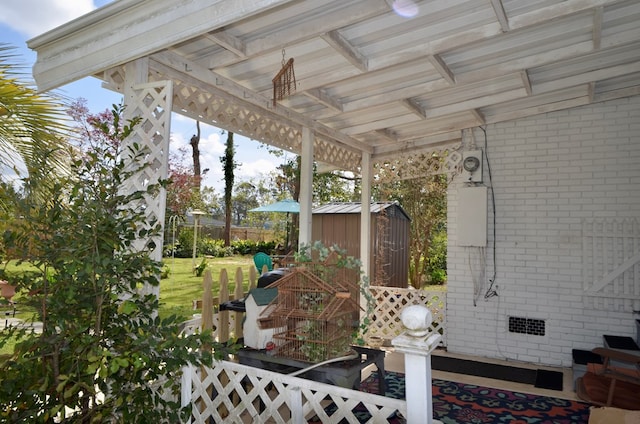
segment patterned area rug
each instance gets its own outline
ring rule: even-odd
[[[433,404],[434,418],[439,420],[446,424],[473,424],[496,423],[525,424],[577,424],[588,423],[589,413],[589,405],[585,403],[551,397],[539,396],[473,385],[433,379]],[[385,372],[385,379],[387,390],[386,397],[405,399],[404,375],[392,372]],[[373,372],[371,376],[361,383],[360,390],[365,392],[378,394],[378,380],[377,373]]]

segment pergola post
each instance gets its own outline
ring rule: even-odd
[[[368,152],[363,152],[361,162],[361,175],[362,179],[361,186],[361,217],[360,240],[360,257],[362,269],[364,276],[368,277],[372,276],[371,267],[371,190],[372,179],[371,156]]]
[[[299,200],[300,205],[299,224],[299,245],[309,245],[312,240],[312,213],[313,171],[314,149],[314,134],[311,129],[303,126],[302,133],[301,163],[300,182],[301,186]]]
[[[144,190],[146,186],[167,178],[173,87],[172,81],[147,82],[149,62],[148,58],[143,58],[127,64],[126,68],[124,89],[124,119],[128,120],[137,117],[141,118],[140,124],[136,125],[133,132],[125,142],[129,145],[133,143],[139,143],[149,149],[148,161],[150,166],[141,171],[137,177],[130,180],[128,189],[131,193],[136,190]],[[149,222],[157,221],[161,226],[162,230],[158,236],[153,238],[155,247],[151,253],[152,260],[162,261],[166,200],[166,190],[162,187],[156,196],[146,196],[146,207],[145,211]],[[138,239],[134,245],[134,249],[142,249],[149,243],[150,239]],[[148,293],[159,294],[159,286],[143,288]]]

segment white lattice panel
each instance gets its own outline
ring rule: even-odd
[[[367,336],[379,336],[386,340],[390,340],[398,336],[405,330],[400,319],[400,315],[404,307],[411,305],[424,305],[431,311],[433,320],[430,331],[442,334],[442,345],[446,347],[446,292],[432,292],[421,290],[390,287],[373,286],[369,287],[376,304],[372,320],[367,332]]]
[[[137,143],[147,148],[147,161],[149,165],[140,172],[138,176],[130,181],[129,191],[142,190],[150,184],[155,184],[161,179],[166,179],[168,170],[168,157],[170,133],[170,113],[172,93],[172,81],[159,81],[159,82],[140,84],[133,86],[134,98],[126,105],[125,112],[127,119],[138,117],[142,118],[126,142],[130,145]],[[164,226],[166,190],[161,189],[155,196],[147,195],[145,201],[145,212],[147,216],[147,222],[154,223]],[[156,246],[150,256],[155,260],[162,260],[162,230],[159,236],[151,240],[137,240],[139,248],[151,242]]]
[[[629,312],[640,309],[640,222],[636,219],[627,219],[621,220],[609,219],[583,220],[583,279],[585,304],[593,309]]]
[[[207,423],[210,418],[215,422],[235,423],[258,422],[289,423],[306,423],[316,416],[322,423],[360,422],[352,411],[360,402],[371,416],[368,422],[373,423],[388,422],[388,418],[397,412],[406,417],[406,401],[393,399],[281,374],[226,361],[216,362],[213,368],[196,369],[192,367],[184,369],[182,405],[192,403],[192,423]]]
[[[444,148],[431,150],[417,154],[407,154],[388,161],[375,163],[374,167],[377,178],[376,182],[385,183],[389,183],[400,180],[414,179],[431,175],[446,174],[454,174],[460,172],[460,165],[462,160],[461,145],[459,144],[452,146],[448,146]]]
[[[197,120],[298,154],[301,154],[301,130],[300,125],[268,111],[263,110],[244,102],[210,86],[203,90],[200,81],[190,81],[187,76],[181,79],[176,73],[173,77],[173,110]],[[390,161],[374,163],[374,168],[383,170],[382,177],[391,180],[414,178],[438,174],[458,172],[462,157],[457,144],[446,148],[429,149],[418,154],[413,153],[399,156]],[[315,133],[314,159],[359,174],[361,165],[361,154],[354,149],[346,148],[323,134]],[[122,92],[124,84],[124,70],[118,67],[105,72],[104,77],[112,89]],[[437,164],[424,160],[436,153],[444,160]],[[159,73],[151,69],[149,76],[150,80],[161,77]],[[152,63],[152,68],[162,66],[157,63]],[[427,161],[430,165],[425,168]]]

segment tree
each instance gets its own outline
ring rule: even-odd
[[[197,188],[200,188],[201,179],[202,175],[200,161],[200,155],[199,144],[201,136],[200,123],[201,122],[197,121],[196,122],[197,133],[192,136],[190,140],[190,144],[192,148],[193,170],[193,174],[195,178],[195,183],[197,183]]]
[[[224,203],[225,207],[225,218],[224,241],[225,247],[230,246],[230,234],[232,214],[232,195],[234,183],[234,172],[237,165],[234,159],[235,151],[233,141],[233,133],[228,131],[226,140],[225,155],[221,159],[223,166],[225,181]]]
[[[437,243],[443,244],[440,235],[446,232],[446,197],[447,185],[446,174],[427,177],[396,181],[392,183],[376,187],[376,195],[378,199],[397,200],[411,218],[410,235],[410,246],[409,283],[416,288],[421,288],[427,280],[427,274],[430,264],[442,265],[446,263],[446,258],[429,258],[430,253],[435,256],[435,251],[431,249]],[[447,254],[439,250],[438,255]]]
[[[335,172],[315,173],[313,181],[313,198],[314,204],[324,204],[330,202],[360,202],[360,179],[347,176],[340,172],[334,171]]]
[[[66,128],[64,124],[66,116],[60,102],[53,98],[38,94],[20,71],[20,65],[15,63],[16,55],[11,53],[13,49],[5,44],[0,44],[0,170],[0,179],[10,174],[9,169],[13,169],[17,174],[22,163],[31,178],[41,180],[37,190],[42,191],[66,165],[65,161],[68,154],[68,146],[64,138]]]
[[[235,218],[234,220],[236,225],[240,225],[247,220],[248,211],[259,206],[258,197],[259,199],[259,191],[258,186],[254,185],[254,183],[247,181],[243,181],[236,185],[235,194],[233,197],[233,214]]]
[[[157,296],[139,291],[139,287],[159,284],[161,264],[149,256],[154,247],[149,244],[136,251],[134,240],[152,238],[161,228],[158,222],[147,220],[143,205],[146,196],[155,194],[161,185],[155,183],[131,193],[129,181],[145,166],[146,149],[136,144],[125,149],[118,145],[97,145],[72,160],[69,175],[55,182],[56,189],[46,202],[34,203],[29,197],[15,204],[22,218],[5,236],[3,241],[19,256],[12,258],[29,262],[36,271],[19,275],[4,276],[23,293],[23,301],[34,308],[42,325],[41,335],[16,327],[3,330],[0,335],[0,346],[12,339],[19,339],[14,352],[0,370],[0,421],[44,423],[63,422],[87,423],[102,422],[182,422],[185,410],[180,408],[179,396],[181,367],[187,364],[209,364],[212,359],[212,344],[218,356],[224,352],[224,347],[211,341],[211,333],[181,337],[177,317],[161,319],[156,316],[158,301]],[[136,120],[121,125],[121,108],[115,111],[113,126],[99,126],[111,138],[122,141],[129,135]],[[37,180],[24,179],[27,187]]]
[[[103,131],[103,127],[114,128],[114,122],[120,118],[117,114],[118,109],[115,105],[113,110],[106,109],[98,113],[91,113],[87,105],[86,99],[80,98],[71,102],[66,112],[73,120],[73,129],[70,134],[70,140],[76,148],[76,154],[81,154],[93,151],[104,147],[109,146],[113,149],[119,149],[122,141],[112,132],[107,132]]]

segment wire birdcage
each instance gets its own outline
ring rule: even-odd
[[[294,267],[290,273],[269,286],[278,288],[278,295],[263,313],[265,322],[269,321],[269,327],[278,329],[273,336],[275,346],[275,355],[312,363],[316,363],[347,355],[350,351],[353,335],[358,326],[359,307],[357,303],[359,299],[357,281],[351,282],[347,279],[350,270],[341,268],[334,264],[323,263],[304,263]]]

